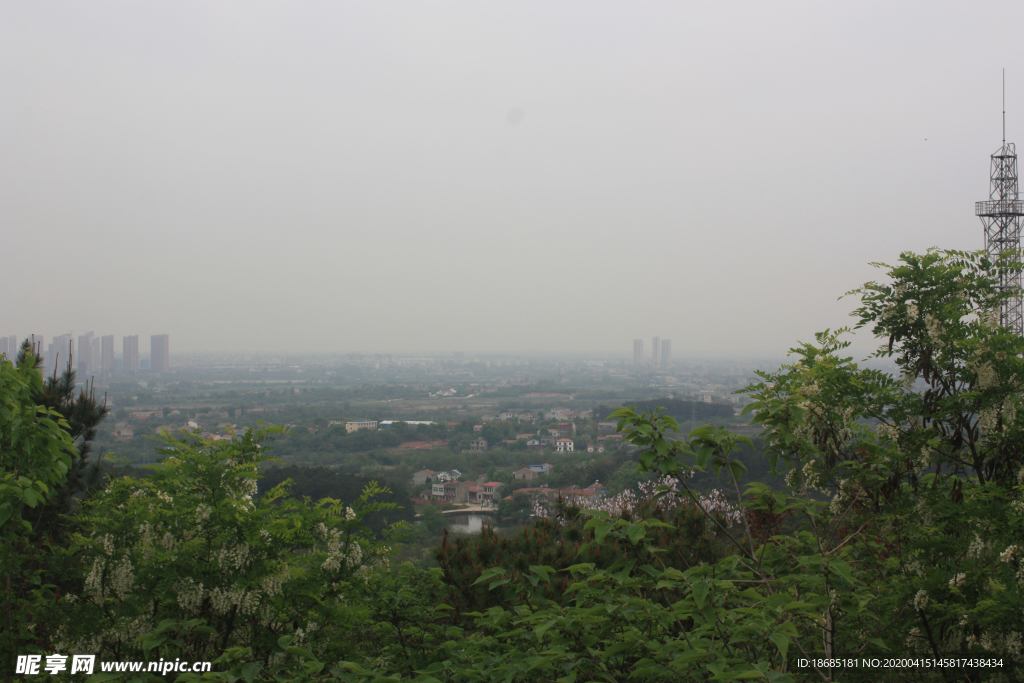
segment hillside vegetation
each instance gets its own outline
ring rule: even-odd
[[[284,436],[284,428],[253,429],[234,442],[165,437],[158,462],[144,478],[110,477],[100,486],[76,486],[68,477],[92,457],[74,441],[72,420],[45,399],[47,391],[32,358],[0,363],[0,509],[5,679],[13,680],[19,655],[98,654],[100,661],[215,661],[212,673],[178,673],[181,681],[265,682],[306,681],[692,681],[758,679],[773,681],[1019,680],[1024,657],[1024,413],[1020,411],[1024,341],[998,324],[1000,269],[1021,269],[1018,263],[993,264],[977,253],[904,254],[896,267],[885,266],[887,279],[858,288],[857,327],[869,328],[882,343],[875,356],[895,361],[899,375],[863,368],[845,354],[844,330],[824,332],[793,349],[793,362],[746,388],[749,415],[762,430],[759,442],[713,423],[685,431],[674,412],[621,407],[613,415],[634,450],[631,466],[645,478],[592,511],[557,505],[509,536],[442,537],[433,554],[439,566],[392,560],[403,542],[421,533],[403,506],[404,491],[324,471],[266,469],[272,439]],[[913,658],[914,667],[846,668],[842,662],[871,657]],[[973,669],[922,664],[965,654]],[[102,674],[93,681],[157,679],[154,674]],[[712,476],[719,493],[705,490]]]

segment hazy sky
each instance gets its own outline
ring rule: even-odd
[[[632,338],[671,337],[676,356],[777,355],[821,329],[849,324],[854,301],[836,298],[878,273],[866,264],[933,246],[974,249],[984,244],[972,203],[988,195],[989,156],[1000,146],[1000,69],[1006,68],[1007,137],[1024,145],[1024,5],[1019,2],[562,2],[6,2],[0,11],[0,334],[116,334],[171,334],[171,352],[223,350],[368,353],[569,351],[630,353]]]

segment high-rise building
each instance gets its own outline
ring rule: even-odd
[[[128,373],[137,373],[139,369],[138,337],[137,335],[123,337],[123,370]]]
[[[78,354],[75,365],[79,378],[84,379],[95,370],[91,365],[92,357],[92,341],[94,333],[91,331],[83,335],[78,335]]]
[[[671,346],[671,339],[663,339],[661,342],[661,351],[660,360],[662,367],[668,367],[671,363],[671,357],[672,353]]]
[[[635,339],[633,342],[633,361],[635,365],[642,365],[644,362],[643,343],[643,339]]]
[[[58,374],[62,373],[67,366],[68,360],[72,357],[73,347],[72,334],[65,334],[54,337],[53,342],[49,345],[46,360],[46,376],[52,376],[55,372]]]
[[[8,354],[9,359],[13,361],[16,357],[18,350],[18,339],[16,335],[11,335],[7,338],[8,342]]]
[[[660,367],[660,338],[656,336],[652,338],[652,365],[656,368]]]
[[[0,338],[0,355],[8,356],[8,346],[9,344],[7,335]]]
[[[161,335],[151,335],[151,350],[150,367],[153,372],[169,372],[169,334],[163,334]]]
[[[96,337],[91,340],[91,355],[90,368],[92,374],[98,374],[102,372],[102,359],[101,342],[100,338]]]
[[[104,374],[108,374],[112,372],[114,368],[114,335],[106,335],[101,338],[102,345],[101,354],[101,366]]]

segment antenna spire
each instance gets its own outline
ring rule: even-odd
[[[1003,103],[1002,112],[1003,144],[1005,146],[1006,139],[1005,130],[1006,116],[1005,107],[1005,68],[1003,68],[1002,73],[1002,105]]]

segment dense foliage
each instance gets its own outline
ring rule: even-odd
[[[375,534],[365,521],[393,505],[373,482],[352,502],[288,498],[286,482],[255,498],[267,431],[251,431],[235,442],[165,439],[163,461],[146,480],[114,479],[67,520],[76,533],[69,547],[48,549],[66,568],[61,599],[38,581],[38,629],[6,638],[23,652],[97,653],[112,659],[218,659],[217,672],[181,675],[181,680],[262,681],[693,681],[759,678],[780,683],[799,680],[1019,680],[1024,658],[1024,456],[1021,438],[1024,341],[997,325],[999,269],[1021,267],[959,252],[906,253],[884,281],[859,288],[858,327],[869,328],[883,343],[874,356],[894,362],[899,374],[864,368],[845,355],[844,331],[827,332],[793,350],[796,360],[748,387],[749,413],[762,430],[762,443],[709,424],[682,435],[678,419],[663,412],[622,407],[614,414],[654,492],[649,509],[638,510],[625,494],[600,508],[535,521],[516,535],[447,539],[436,552],[441,568],[387,564],[404,523]],[[38,372],[0,363],[0,417],[5,486],[0,492],[4,571],[25,584],[33,569],[20,558],[39,544],[23,512],[50,498],[76,457],[66,420],[37,402]],[[932,669],[839,669],[826,663],[800,667],[799,660],[895,655],[952,656],[962,654],[999,660],[999,667],[969,672]],[[745,460],[760,452],[771,471],[786,473],[777,486],[749,475]],[[693,484],[711,475],[724,485],[732,500],[701,493]],[[422,520],[439,531],[445,522],[432,507]],[[29,609],[7,594],[5,616]]]

